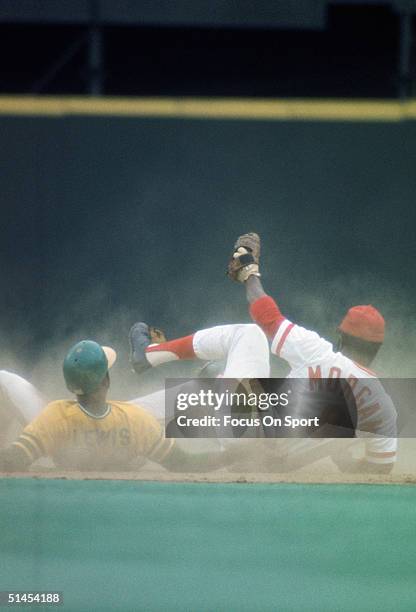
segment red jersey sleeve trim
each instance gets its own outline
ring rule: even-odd
[[[290,323],[282,335],[278,344],[275,352],[277,356],[280,356],[281,352],[281,351],[286,340],[288,335],[293,328],[294,327],[294,323]]]
[[[273,339],[281,324],[285,319],[273,298],[269,296],[263,296],[250,305],[250,314],[252,318],[263,330],[269,339]]]
[[[363,366],[355,361],[352,362],[360,369],[374,377],[377,377],[377,374],[373,371]]]

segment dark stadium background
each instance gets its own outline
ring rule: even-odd
[[[41,117],[4,114],[0,117],[1,225],[0,229],[1,269],[0,330],[5,368],[11,354],[29,375],[37,362],[55,348],[58,362],[67,344],[86,336],[113,343],[121,352],[120,368],[127,368],[127,331],[138,317],[165,328],[170,336],[187,333],[204,325],[248,320],[242,292],[225,278],[225,265],[234,238],[240,231],[257,230],[264,240],[264,286],[278,298],[287,315],[328,335],[346,308],[354,303],[371,302],[383,310],[394,331],[412,325],[416,303],[415,250],[416,126],[415,121],[256,121],[174,118],[90,116]],[[175,2],[74,2],[0,2],[0,94],[31,96],[69,95],[195,97],[368,99],[397,101],[411,98],[415,91],[415,2],[325,2],[321,1],[237,3]]]

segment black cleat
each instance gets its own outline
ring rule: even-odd
[[[146,357],[146,349],[151,343],[150,328],[145,322],[136,322],[131,328],[129,333],[130,353],[130,362],[132,365],[134,370],[137,374],[141,374],[151,367],[151,366]]]

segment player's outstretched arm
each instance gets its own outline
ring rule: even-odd
[[[135,449],[138,456],[145,457],[151,461],[161,465],[170,471],[181,472],[198,472],[215,470],[242,459],[245,447],[233,444],[229,448],[216,451],[209,451],[205,453],[189,453],[177,445],[175,438],[171,437],[166,437],[160,424],[150,413],[138,406],[132,407],[127,410],[136,445]]]
[[[275,300],[264,291],[262,284],[259,278],[254,276],[250,276],[245,283],[247,301],[249,302],[249,311],[252,319],[263,331],[271,342],[275,337],[280,327],[285,320],[285,316],[281,312]]]
[[[255,276],[249,276],[246,282],[244,283],[245,287],[247,300],[250,305],[257,301],[259,299],[267,296],[267,295],[264,289],[261,281],[259,277]]]
[[[233,248],[233,253],[229,261],[227,273],[230,278],[235,281],[243,284],[245,288],[247,300],[250,305],[250,314],[252,318],[263,331],[270,340],[273,340],[281,324],[285,319],[275,301],[269,296],[265,292],[260,279],[261,274],[259,270],[261,242],[258,234],[252,232],[239,236]]]

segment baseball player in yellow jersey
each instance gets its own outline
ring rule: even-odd
[[[31,463],[43,456],[51,457],[56,466],[66,469],[93,470],[128,469],[137,457],[145,457],[175,471],[195,471],[216,469],[232,461],[235,452],[225,451],[193,455],[187,453],[174,444],[174,439],[166,439],[158,421],[145,410],[128,402],[107,400],[110,381],[108,372],[116,360],[116,353],[112,348],[101,346],[94,341],[83,340],[70,349],[64,361],[63,372],[68,389],[76,395],[76,399],[53,401],[26,427],[16,441],[6,449],[0,452],[0,471],[19,471],[27,469]]]

